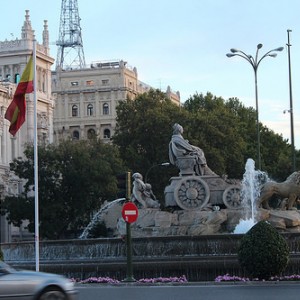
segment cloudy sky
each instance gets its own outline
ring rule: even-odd
[[[111,0],[107,1],[97,0],[78,0],[84,47],[85,59],[88,64],[95,61],[123,59],[131,66],[137,68],[140,80],[164,91],[169,84],[172,90],[180,92],[182,102],[186,101],[192,94],[209,92],[226,100],[230,97],[236,97],[247,106],[255,107],[254,73],[250,63],[239,57],[227,58],[226,54],[232,48],[237,48],[255,57],[257,43],[264,44],[259,53],[259,58],[270,50],[283,45],[284,49],[276,58],[266,57],[258,67],[258,92],[260,121],[290,141],[291,134],[290,113],[282,113],[290,108],[288,50],[287,29],[291,29],[290,39],[293,111],[296,149],[300,148],[300,0],[214,0]],[[20,38],[26,9],[30,10],[30,17],[38,42],[42,41],[43,20],[48,20],[51,46],[51,54],[55,59],[58,51],[55,43],[59,35],[59,27],[62,1],[58,0],[16,0],[11,2],[7,1],[1,8],[0,30],[0,41]]]

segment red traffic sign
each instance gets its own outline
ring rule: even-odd
[[[124,204],[122,210],[122,216],[126,223],[132,223],[136,221],[138,216],[138,209],[136,205],[132,202],[128,202]]]

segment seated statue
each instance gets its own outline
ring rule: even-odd
[[[155,196],[153,193],[151,185],[148,183],[145,184],[143,181],[143,176],[139,173],[134,173],[132,176],[134,180],[133,183],[132,197],[132,201],[137,201],[142,207],[143,208],[158,208],[161,206],[160,205]]]
[[[189,160],[192,167],[192,171],[197,175],[216,175],[207,165],[206,159],[203,150],[198,147],[189,144],[189,141],[184,139],[182,135],[183,133],[183,127],[176,123],[173,126],[173,134],[171,140],[169,144],[169,159],[172,164],[176,166],[182,171],[185,165],[185,161]]]

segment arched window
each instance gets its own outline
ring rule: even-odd
[[[73,105],[72,108],[72,117],[74,117],[78,116],[78,106],[77,105]]]
[[[104,139],[109,139],[111,137],[111,133],[109,129],[105,129],[104,132]]]
[[[74,130],[73,133],[73,140],[79,140],[79,132],[76,130]]]
[[[104,115],[108,115],[109,113],[109,105],[106,103],[104,103],[103,106],[103,113]]]
[[[93,105],[92,104],[88,104],[87,107],[87,116],[93,116]]]
[[[89,139],[91,139],[95,137],[96,137],[96,133],[94,129],[89,129],[87,135]]]

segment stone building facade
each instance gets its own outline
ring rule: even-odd
[[[123,101],[128,98],[133,100],[139,94],[149,91],[150,86],[142,82],[138,78],[137,69],[131,67],[124,61],[110,61],[94,62],[88,67],[83,69],[57,70],[52,73],[52,92],[55,99],[54,122],[54,141],[58,142],[63,139],[85,139],[94,134],[105,142],[108,142],[114,133],[116,125],[116,107],[119,101]],[[180,97],[179,92],[175,93],[168,87],[166,94],[175,104],[180,105]]]
[[[0,145],[0,200],[6,195],[15,195],[21,192],[23,183],[9,172],[9,164],[14,158],[23,157],[24,147],[26,143],[32,143],[34,138],[34,94],[26,94],[26,120],[14,138],[8,131],[10,123],[4,117],[6,111],[13,98],[14,93],[17,85],[33,51],[35,37],[34,32],[31,26],[29,11],[26,11],[25,20],[22,27],[20,39],[0,41]],[[55,60],[49,55],[49,35],[47,21],[44,21],[43,40],[42,44],[36,43],[36,85],[37,113],[38,143],[53,143],[53,115],[54,103],[51,92],[51,67]],[[9,241],[15,237],[23,234],[23,230],[12,226],[8,224],[3,216],[0,219],[0,241]]]

